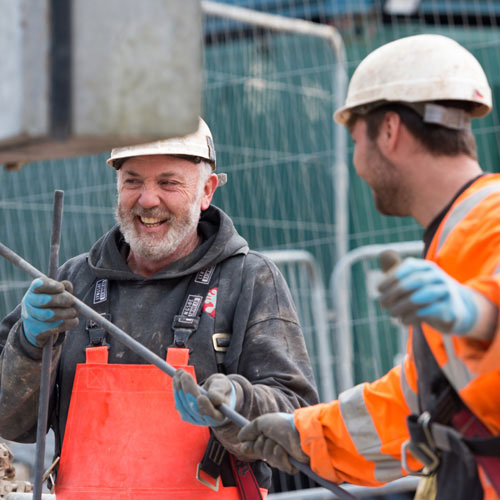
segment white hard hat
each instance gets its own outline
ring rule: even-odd
[[[111,151],[111,155],[107,162],[112,167],[119,169],[126,159],[137,156],[158,155],[180,155],[203,159],[209,162],[214,170],[216,166],[216,158],[214,145],[212,135],[208,126],[200,117],[198,129],[194,133],[178,138],[171,138],[163,140],[131,146],[115,148]]]
[[[468,118],[485,116],[491,109],[492,105],[491,91],[485,74],[479,62],[469,51],[452,39],[441,35],[423,34],[402,38],[386,44],[375,50],[362,60],[354,72],[350,81],[344,106],[335,112],[334,120],[345,126],[353,111],[363,113],[363,107],[368,109],[370,105],[387,102],[416,103],[426,103],[436,101],[461,101],[475,104],[473,110],[467,114]],[[457,117],[448,115],[445,108],[438,110],[434,108],[426,112],[433,117],[429,121],[454,128],[464,128],[453,124]]]

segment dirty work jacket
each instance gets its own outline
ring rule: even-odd
[[[263,413],[278,411],[290,412],[301,406],[317,403],[318,398],[302,333],[288,287],[276,266],[262,255],[248,250],[247,243],[236,231],[229,217],[218,208],[212,206],[202,214],[198,230],[203,242],[191,254],[171,264],[150,278],[145,278],[130,271],[126,261],[128,249],[118,228],[114,227],[97,242],[88,253],[70,259],[59,269],[58,279],[68,279],[74,284],[74,295],[91,307],[96,280],[109,279],[109,311],[115,324],[164,360],[167,348],[173,343],[172,321],[185,301],[188,283],[194,274],[216,263],[220,271],[215,309],[209,308],[202,313],[198,330],[188,341],[192,351],[189,363],[195,366],[197,380],[201,383],[211,374],[218,371],[212,340],[215,319],[232,328],[232,339],[224,360],[225,369],[238,391],[241,403],[235,410],[250,420]],[[36,438],[36,427],[41,359],[41,350],[28,343],[23,333],[19,305],[0,325],[0,343],[2,347],[0,362],[0,436],[14,441],[33,442]],[[50,419],[57,438],[63,439],[76,364],[85,362],[85,349],[89,342],[86,318],[80,317],[79,326],[58,340],[54,349],[52,370],[55,376],[55,389],[52,394]],[[108,335],[106,340],[109,344],[109,363],[142,364],[144,360]],[[216,436],[229,450],[238,455],[237,426],[228,423],[215,429]],[[262,472],[258,478],[263,487],[264,475],[269,476],[268,466],[260,462],[256,468]],[[241,257],[245,259],[243,269],[238,271]]]
[[[406,475],[401,466],[401,446],[409,437],[406,420],[410,413],[420,414],[417,390],[418,377],[412,345],[411,327],[407,353],[402,363],[374,382],[361,384],[341,393],[337,401],[295,411],[295,423],[300,433],[303,450],[310,456],[312,469],[322,476],[336,482],[346,481],[364,485],[379,485]],[[452,277],[482,293],[500,307],[500,175],[488,174],[475,181],[458,196],[438,227],[425,258],[435,262]],[[496,436],[500,431],[500,334],[498,330],[492,342],[474,341],[450,334],[443,334],[422,323],[422,328],[436,360],[451,384],[468,407]],[[411,459],[408,464],[415,470],[422,466]]]

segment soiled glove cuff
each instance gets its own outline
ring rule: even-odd
[[[78,324],[78,313],[74,307],[74,300],[71,294],[73,289],[72,284],[68,281],[59,282],[46,277],[33,280],[21,303],[21,316],[23,323],[23,330],[26,338],[34,347],[43,347],[51,336],[75,328]]]
[[[290,461],[290,456],[302,463],[309,463],[309,457],[303,452],[300,442],[300,436],[295,426],[292,414],[280,413],[271,413],[260,416],[241,429],[238,435],[238,439],[242,442],[242,451],[247,454],[252,456],[256,456],[263,460],[268,462],[270,465],[290,474],[296,473],[297,469]]]
[[[473,292],[469,288],[465,286],[461,286],[459,289],[459,293],[469,313],[463,317],[461,321],[457,321],[453,329],[453,333],[460,335],[464,335],[470,332],[474,329],[478,322],[479,318],[479,309],[477,304],[473,296]]]
[[[173,378],[173,383],[175,406],[181,417],[185,421],[197,425],[215,427],[221,426],[229,421],[217,407],[221,404],[226,404],[229,408],[234,410],[236,405],[237,397],[236,389],[233,383],[225,375],[219,374],[215,374],[208,378],[204,385],[207,394],[202,394],[199,387],[192,376],[185,371],[181,369],[176,371]]]
[[[231,385],[231,390],[229,398],[229,402],[225,404],[232,410],[236,409],[235,408],[237,399],[237,395],[235,386],[231,380],[229,380],[229,381]],[[215,425],[212,426],[216,427],[221,426],[232,421],[231,420],[228,416],[224,416],[224,418],[221,422],[219,422]],[[202,412],[204,410],[200,408]],[[219,410],[216,411],[219,412]]]

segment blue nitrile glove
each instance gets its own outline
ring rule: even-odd
[[[304,463],[309,463],[309,458],[303,451],[300,444],[300,436],[295,426],[293,414],[279,412],[277,413],[271,413],[260,416],[245,426],[239,431],[238,438],[242,443],[241,451],[251,456],[255,456],[267,462],[273,467],[275,467],[289,474],[294,474],[298,471],[290,462],[290,457],[294,458],[298,461]]]
[[[216,407],[223,403],[234,411],[236,404],[236,391],[234,386],[228,377],[222,374],[216,374],[212,375],[204,382],[202,386],[207,392],[208,396],[201,394],[200,390],[193,377],[189,373],[179,368],[175,373],[173,379],[173,385],[175,406],[181,417],[185,421],[196,425],[216,427],[226,423],[227,419]]]
[[[71,294],[73,289],[72,284],[68,281],[59,282],[46,277],[33,280],[21,303],[21,314],[24,333],[28,341],[34,346],[43,347],[51,335],[75,328],[78,324],[78,313],[74,307],[74,300]],[[70,292],[65,295],[65,291]]]
[[[476,298],[476,292],[466,286],[461,284],[445,272],[435,263],[427,260],[412,258],[407,258],[398,266],[387,274],[386,278],[379,284],[381,306],[387,308],[391,316],[398,317],[406,326],[413,323],[424,322],[443,333],[466,334],[473,330],[479,319],[479,308]]]

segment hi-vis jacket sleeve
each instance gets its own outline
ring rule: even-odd
[[[310,457],[312,469],[321,476],[337,483],[346,482],[370,486],[377,486],[406,475],[401,466],[401,446],[408,438],[406,418],[411,412],[409,405],[414,406],[416,400],[415,387],[412,391],[401,371],[405,373],[414,369],[407,355],[401,366],[395,367],[383,377],[372,383],[366,383],[358,385],[341,393],[337,401],[296,410],[294,416],[296,426],[299,431],[303,450]],[[422,465],[409,456],[408,462],[412,469],[420,469]]]
[[[418,376],[414,362],[410,329],[407,352],[402,366],[393,368],[389,373],[375,382],[362,384],[343,392],[337,401],[296,410],[294,416],[304,452],[310,456],[312,469],[321,476],[335,482],[345,481],[365,485],[378,485],[405,475],[401,467],[401,445],[409,438],[405,418],[411,413],[419,413],[417,388]],[[488,174],[477,180],[458,197],[440,224],[427,253],[426,258],[439,264],[449,275],[483,294],[496,305],[500,307],[500,174]],[[499,322],[492,342],[479,342],[451,334],[442,334],[422,323],[422,329],[434,356],[449,381],[472,412],[496,435],[500,430],[500,341]],[[406,458],[411,469],[418,469],[422,466],[410,457]]]

